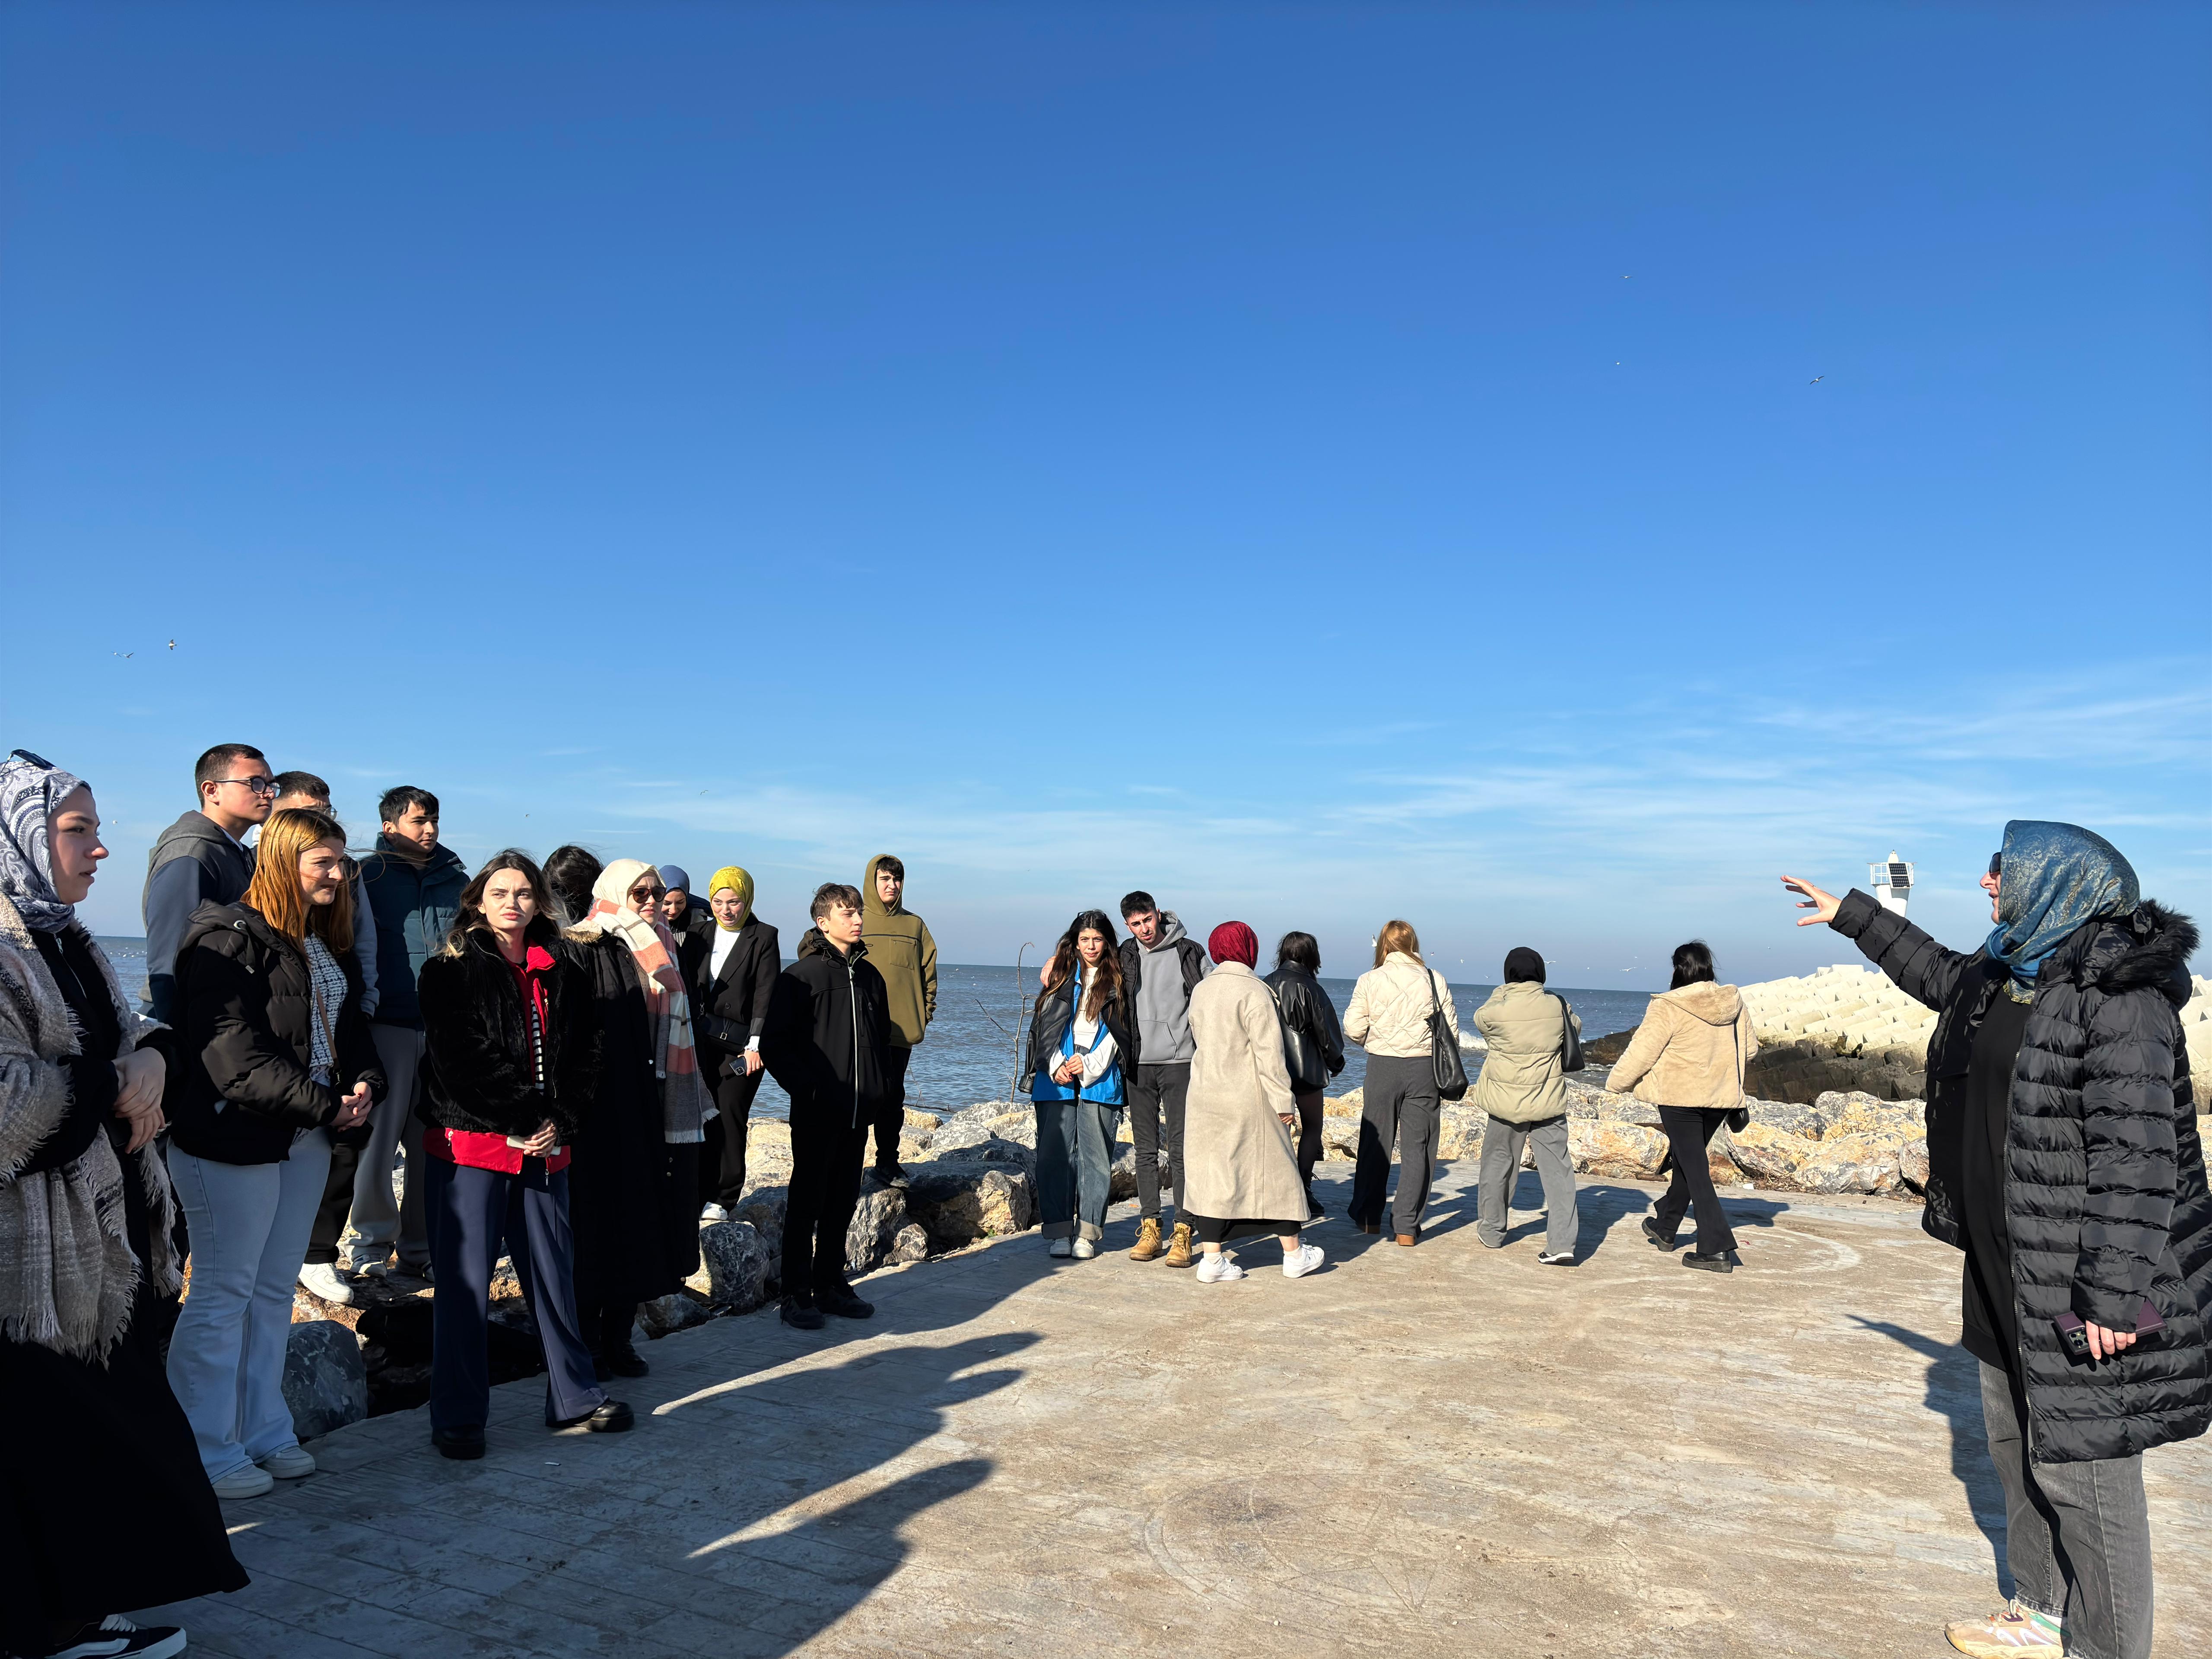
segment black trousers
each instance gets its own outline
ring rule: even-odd
[[[1686,1212],[1694,1205],[1697,1224],[1697,1252],[1702,1255],[1735,1250],[1737,1246],[1711,1179],[1706,1146],[1729,1115],[1725,1109],[1684,1109],[1662,1105],[1657,1108],[1662,1130],[1668,1137],[1674,1162],[1669,1187],[1655,1208],[1654,1219],[1662,1232],[1671,1239]]]
[[[308,1264],[334,1265],[338,1260],[338,1244],[350,1212],[360,1153],[359,1146],[343,1145],[333,1137],[329,1175],[321,1203],[318,1207],[304,1260]]]
[[[1313,1170],[1323,1153],[1322,1129],[1324,1113],[1323,1091],[1317,1089],[1292,1091],[1299,1121],[1297,1145],[1297,1162],[1310,1203]]]
[[[894,1043],[886,1050],[884,1076],[886,1094],[875,1110],[872,1120],[878,1167],[897,1164],[901,1134],[903,1129],[906,1094],[905,1079],[913,1049]]]
[[[746,1173],[746,1146],[750,1112],[766,1073],[764,1069],[750,1074],[722,1075],[717,1060],[713,1090],[719,1115],[706,1124],[698,1165],[698,1196],[702,1206],[711,1202],[733,1210],[742,1195]],[[741,1069],[742,1055],[733,1057]]]
[[[487,1421],[489,1403],[488,1308],[489,1285],[502,1245],[512,1261],[540,1340],[547,1368],[547,1422],[565,1422],[595,1411],[608,1397],[596,1382],[573,1297],[573,1241],[568,1210],[568,1171],[548,1174],[541,1159],[526,1159],[520,1175],[466,1168],[428,1158],[428,1208],[437,1218],[429,1230],[437,1292],[433,1300],[432,1425],[436,1428],[480,1427]]]
[[[869,1132],[866,1119],[856,1128],[833,1119],[826,1123],[804,1103],[795,1102],[792,1126],[793,1171],[789,1181],[782,1249],[781,1285],[785,1295],[823,1294],[846,1288],[847,1235],[857,1205]]]
[[[1187,1061],[1170,1064],[1139,1064],[1125,1081],[1135,1154],[1136,1176],[1141,1217],[1157,1219],[1161,1214],[1159,1164],[1164,1116],[1172,1194],[1177,1220],[1184,1219],[1184,1121],[1191,1064]]]

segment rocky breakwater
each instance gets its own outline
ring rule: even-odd
[[[1807,1104],[1830,1092],[1861,1092],[1898,1103],[1924,1098],[1926,1049],[1935,1029],[1936,1015],[1898,989],[1885,975],[1864,963],[1820,968],[1811,975],[1741,987],[1761,1047],[1746,1079],[1753,1094]],[[2201,1110],[2212,1103],[2212,978],[2194,977],[2191,1000],[2181,1012],[2196,1104]]]

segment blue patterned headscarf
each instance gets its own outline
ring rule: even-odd
[[[53,885],[48,821],[54,807],[81,786],[82,781],[27,751],[17,750],[0,765],[0,887],[29,927],[48,933],[59,932],[75,920],[75,907],[62,901]]]
[[[2131,915],[2141,899],[2137,876],[2124,856],[2104,838],[2077,826],[2057,823],[2014,820],[2007,823],[2002,853],[1996,914],[1999,919],[1986,944],[1990,956],[2007,967],[2017,985],[2032,989],[2042,963],[2067,937],[2087,921]]]

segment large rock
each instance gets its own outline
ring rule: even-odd
[[[846,1249],[846,1273],[850,1278],[872,1272],[886,1260],[899,1231],[908,1222],[905,1193],[899,1188],[883,1186],[871,1179],[866,1182],[848,1228]]]
[[[1923,1136],[1909,1141],[1899,1152],[1899,1161],[1900,1176],[1905,1185],[1916,1193],[1924,1193],[1928,1185],[1929,1171],[1929,1157],[1927,1139]]]
[[[1655,1179],[1668,1151],[1667,1139],[1655,1129],[1626,1121],[1570,1118],[1570,1147],[1577,1172],[1616,1178]]]
[[[1029,1229],[1035,1215],[1034,1182],[1028,1168],[988,1160],[972,1152],[956,1158],[933,1158],[908,1170],[907,1212],[927,1233],[933,1250],[957,1248],[984,1237],[1012,1235]]]
[[[764,1298],[770,1252],[757,1228],[747,1221],[737,1220],[707,1225],[699,1231],[703,1267],[687,1285],[704,1293],[714,1305],[744,1313],[759,1306]]]
[[[1735,1165],[1758,1184],[1796,1188],[1799,1186],[1798,1173],[1805,1160],[1819,1150],[1818,1141],[1755,1120],[1743,1130],[1731,1133],[1731,1148]]]
[[[1118,1202],[1134,1198],[1137,1194],[1137,1154],[1133,1146],[1124,1146],[1118,1148],[1109,1169],[1109,1202]]]
[[[1443,1161],[1479,1156],[1489,1115],[1462,1101],[1443,1103],[1440,1114],[1437,1158]]]
[[[886,1259],[886,1265],[919,1261],[926,1259],[929,1251],[929,1238],[926,1231],[917,1223],[908,1221],[898,1230]]]
[[[1814,1103],[1814,1109],[1823,1115],[1819,1134],[1823,1140],[1841,1135],[1899,1143],[1924,1133],[1924,1104],[1920,1100],[1887,1101],[1863,1091],[1829,1092],[1822,1093]]]
[[[703,1323],[712,1316],[696,1297],[680,1291],[641,1304],[636,1322],[648,1338],[656,1340],[674,1332]]]
[[[788,1196],[787,1186],[778,1185],[752,1189],[749,1177],[748,1189],[731,1219],[749,1224],[758,1237],[764,1255],[763,1295],[774,1291],[780,1285],[782,1242]]]
[[[335,1322],[319,1320],[294,1323],[289,1328],[281,1388],[298,1439],[304,1442],[368,1417],[369,1379],[356,1332]]]
[[[903,1109],[903,1130],[925,1139],[943,1125],[944,1118],[939,1115],[908,1107]]]
[[[1033,1109],[999,1113],[988,1117],[960,1115],[931,1136],[928,1149],[930,1157],[939,1158],[978,1147],[996,1139],[1034,1150],[1036,1143],[1036,1120]]]
[[[1796,1182],[1808,1193],[1847,1193],[1881,1194],[1896,1190],[1902,1182],[1900,1155],[1904,1141],[1829,1133],[1818,1143],[1814,1152],[1799,1164]]]

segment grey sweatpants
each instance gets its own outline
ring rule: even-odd
[[[1350,1217],[1357,1224],[1378,1225],[1382,1219],[1393,1143],[1398,1151],[1399,1178],[1392,1205],[1392,1231],[1414,1237],[1431,1186],[1438,1141],[1440,1105],[1430,1057],[1369,1056],[1363,1088],[1363,1112]]]
[[[2148,1659],[2154,1634],[2151,1540],[2140,1457],[2061,1463],[2032,1462],[2009,1381],[2005,1371],[1984,1363],[1980,1370],[1987,1446],[2005,1492],[2007,1512],[2006,1555],[2017,1599],[2026,1607],[2061,1620],[2066,1653],[2079,1659]]]
[[[1566,1118],[1563,1115],[1529,1124],[1517,1124],[1492,1117],[1486,1122],[1481,1148],[1479,1176],[1477,1237],[1486,1248],[1501,1248],[1509,1227],[1511,1196],[1519,1176],[1523,1145],[1532,1147],[1542,1185],[1547,1217],[1547,1252],[1574,1254],[1579,1236],[1577,1193]]]

